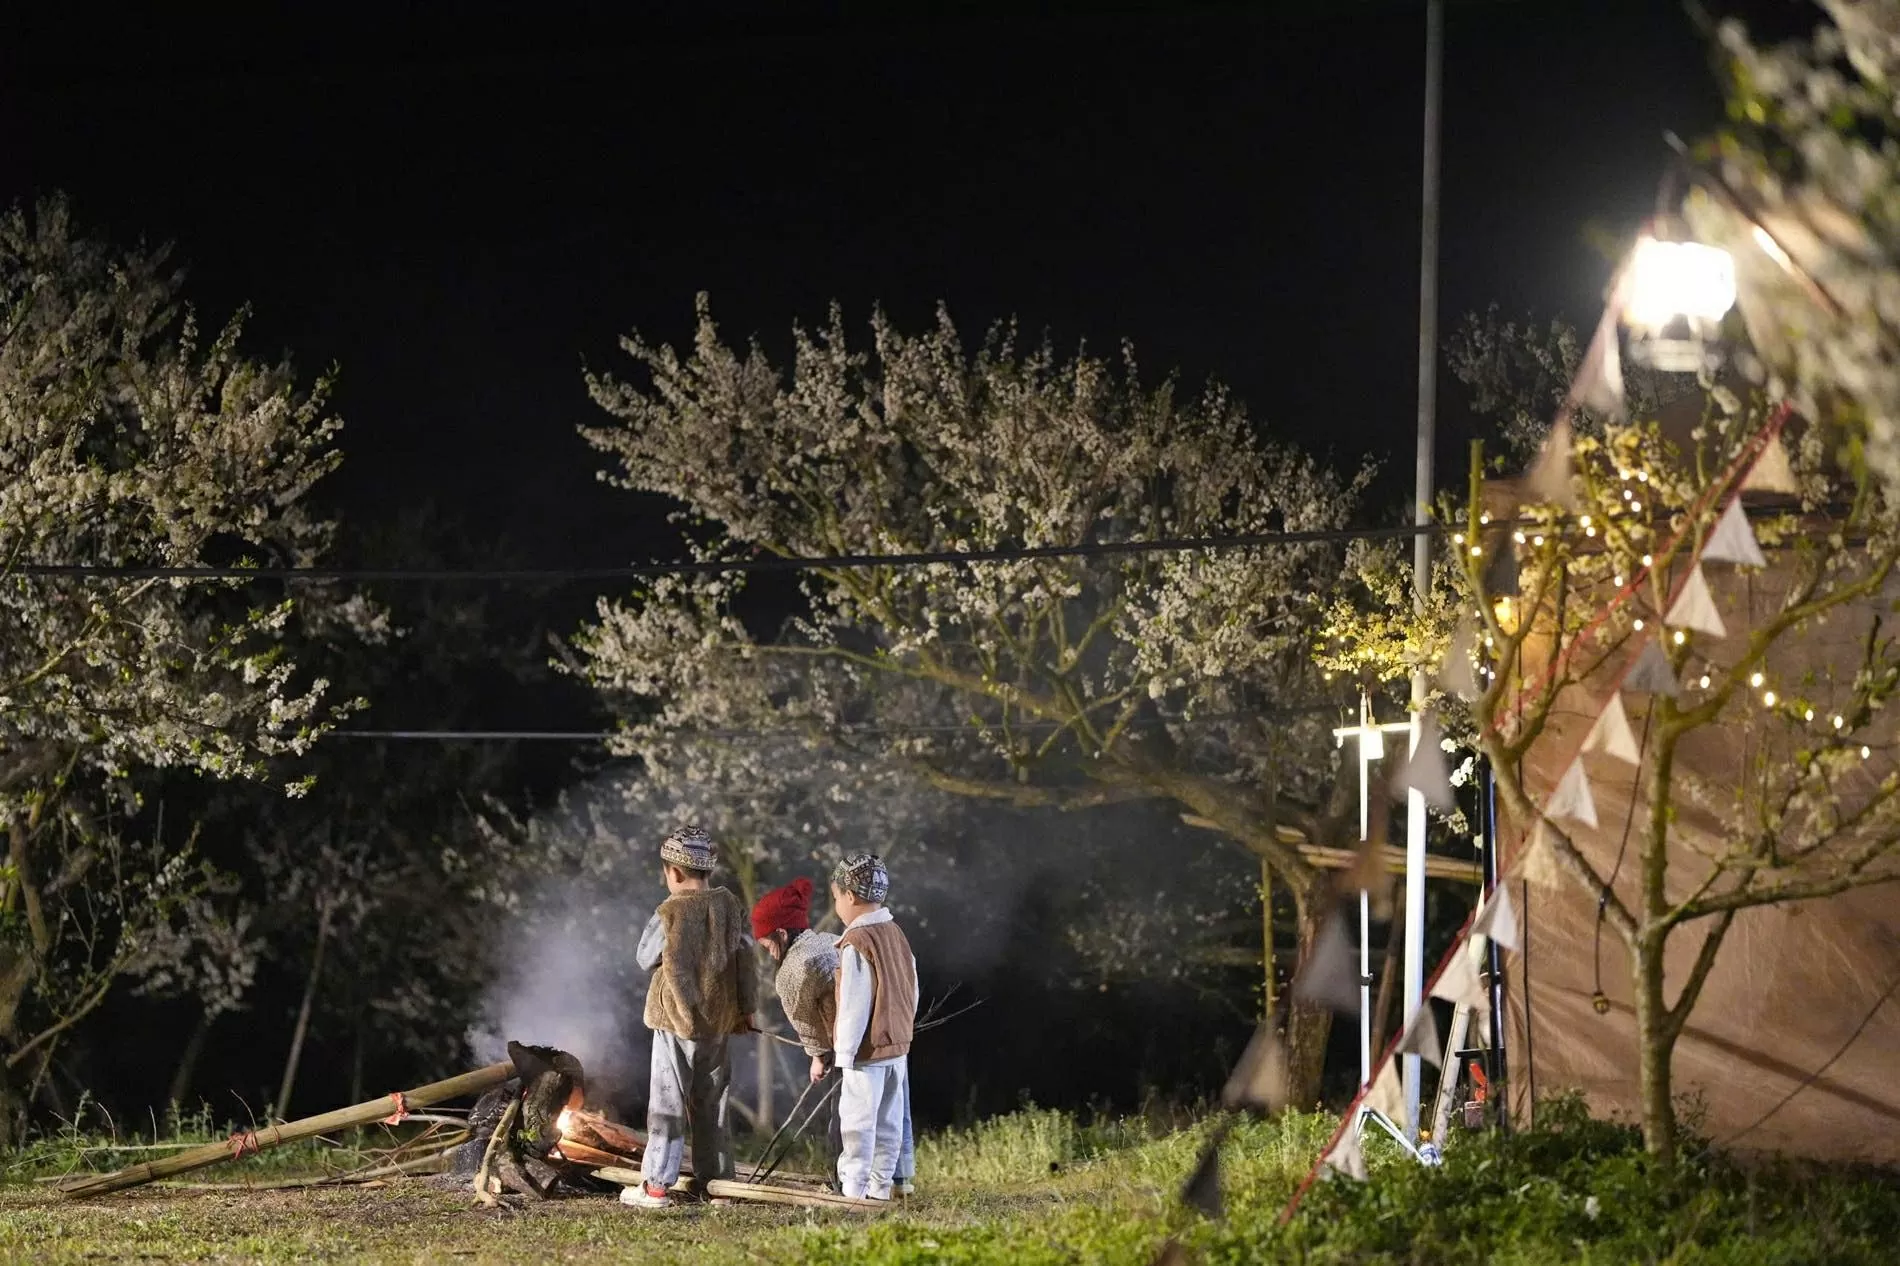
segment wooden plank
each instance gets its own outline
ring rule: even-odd
[[[226,1142],[207,1144],[158,1161],[146,1162],[106,1174],[70,1181],[55,1188],[60,1194],[73,1198],[90,1198],[249,1155],[276,1145],[375,1123],[396,1114],[401,1109],[426,1106],[469,1095],[479,1094],[516,1076],[515,1064],[505,1061],[454,1077],[343,1109],[234,1136]]]

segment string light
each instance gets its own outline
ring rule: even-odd
[[[1764,679],[1764,675],[1758,671],[1751,675],[1750,680],[1750,684],[1752,688],[1759,688],[1763,685]]]
[[[1814,718],[1814,710],[1811,708],[1807,708],[1804,713],[1804,721],[1811,722]]]
[[[1453,539],[1454,544],[1462,546],[1465,542],[1465,535],[1462,533],[1455,533]]]
[[[1647,483],[1649,479],[1648,472],[1639,470],[1636,476],[1639,482]]]
[[[1586,514],[1580,517],[1579,524],[1587,529],[1592,526],[1592,517]]]
[[[1621,588],[1624,584],[1624,576],[1619,572],[1612,577],[1614,587]]]
[[[1544,536],[1540,534],[1535,536],[1533,539],[1533,545],[1539,547],[1543,546],[1545,541]]]
[[[1844,717],[1836,714],[1832,719],[1833,727],[1837,730],[1842,729],[1845,723]]]
[[[1863,745],[1861,748],[1861,753],[1863,760],[1868,760],[1871,756],[1871,750],[1869,746]]]
[[[1514,539],[1516,543],[1521,545],[1526,543],[1526,535],[1521,530],[1514,533]]]
[[[1592,526],[1588,526],[1584,528],[1586,537],[1594,538],[1596,534],[1596,529]]]
[[[1633,513],[1640,515],[1643,511],[1643,505],[1639,502],[1632,502],[1631,508]]]
[[[1673,640],[1676,645],[1683,645],[1686,641],[1686,635],[1684,631],[1680,630],[1676,630],[1673,635]]]
[[[1770,690],[1765,692],[1762,698],[1764,705],[1772,708],[1775,705],[1777,696],[1774,691]]]
[[[1699,687],[1705,690],[1709,688],[1711,683],[1711,678],[1709,674],[1705,673],[1699,678]]]
[[[1653,566],[1653,556],[1647,553],[1642,556],[1642,565],[1646,568]]]
[[[1636,618],[1633,622],[1633,626],[1634,630],[1639,632],[1643,630],[1645,626],[1642,618]]]
[[[1487,510],[1483,512],[1481,512],[1479,521],[1481,525],[1487,525],[1492,520]]]
[[[1478,557],[1482,555],[1483,551],[1481,546],[1474,544],[1470,548],[1470,553],[1472,557]]]

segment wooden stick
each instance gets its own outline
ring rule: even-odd
[[[424,1107],[462,1096],[477,1094],[502,1084],[517,1074],[513,1062],[502,1062],[452,1078],[324,1114],[238,1134],[226,1142],[208,1144],[161,1160],[142,1163],[103,1175],[91,1176],[58,1186],[59,1193],[72,1198],[87,1198],[110,1193],[252,1154],[272,1146],[378,1122],[410,1107]]]
[[[758,1201],[768,1203],[872,1211],[886,1211],[892,1207],[891,1201],[850,1198],[821,1189],[808,1190],[766,1183],[749,1183],[732,1180],[712,1180],[703,1185],[708,1197]]]
[[[328,1186],[350,1186],[405,1175],[439,1172],[447,1169],[458,1144],[440,1152],[398,1163],[338,1174],[252,1183],[196,1183],[163,1181],[152,1184],[164,1190],[230,1192],[290,1190]]]
[[[493,1171],[499,1154],[520,1112],[521,1103],[518,1098],[510,1101],[487,1143],[482,1161],[473,1181],[474,1190],[478,1201],[485,1206],[492,1207],[498,1202],[496,1194],[490,1191],[491,1180],[498,1189],[503,1185]]]

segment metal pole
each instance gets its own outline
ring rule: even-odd
[[[1422,188],[1417,438],[1414,513],[1415,525],[1429,524],[1434,477],[1438,255],[1443,17],[1442,0],[1430,0],[1427,7]],[[1425,910],[1426,818],[1423,794],[1408,791],[1405,902],[1404,1018],[1408,1024],[1423,1003]],[[1417,1054],[1407,1054],[1402,1062],[1407,1138],[1416,1144],[1420,1125],[1421,1061]],[[1414,561],[1415,610],[1423,615],[1430,586],[1431,548],[1429,535],[1422,533],[1415,538]],[[1412,676],[1412,749],[1419,742],[1421,713],[1430,685],[1422,670]]]
[[[1361,1005],[1359,1023],[1361,1086],[1369,1085],[1372,1069],[1370,965],[1370,912],[1368,891],[1362,889],[1359,894],[1359,969]],[[1360,840],[1363,846],[1369,835],[1369,762],[1367,756],[1367,745],[1371,738],[1379,735],[1372,722],[1369,701],[1362,698],[1359,742]]]
[[[1502,956],[1496,939],[1488,937],[1486,946],[1490,1018],[1490,1031],[1486,1040],[1491,1052],[1492,1078],[1491,1094],[1497,1105],[1497,1120],[1501,1131],[1509,1131],[1509,1103],[1506,1087],[1508,1064],[1504,1042],[1506,1029],[1504,1021],[1505,989]],[[1489,761],[1484,759],[1482,787],[1483,800],[1482,811],[1484,843],[1483,864],[1486,902],[1493,899],[1499,884],[1499,843],[1496,814],[1496,788],[1494,772]]]

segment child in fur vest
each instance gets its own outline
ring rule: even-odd
[[[647,1146],[642,1160],[642,1186],[624,1188],[621,1202],[640,1208],[666,1208],[671,1202],[670,1189],[679,1178],[686,1141],[690,1134],[695,1184],[733,1176],[728,1117],[730,1073],[729,1036],[753,1030],[755,979],[744,905],[731,891],[709,884],[716,858],[713,842],[703,829],[688,825],[669,836],[660,849],[668,895],[651,917],[637,949],[638,964],[651,973],[644,1019],[652,1034]]]
[[[838,946],[837,1003],[833,1048],[841,1074],[840,1111],[843,1150],[837,1166],[843,1195],[888,1201],[895,1181],[910,1178],[908,1053],[912,1042],[919,990],[916,961],[907,939],[883,904],[889,888],[888,872],[877,855],[860,853],[847,858],[832,872],[831,883],[834,909],[845,929]]]

